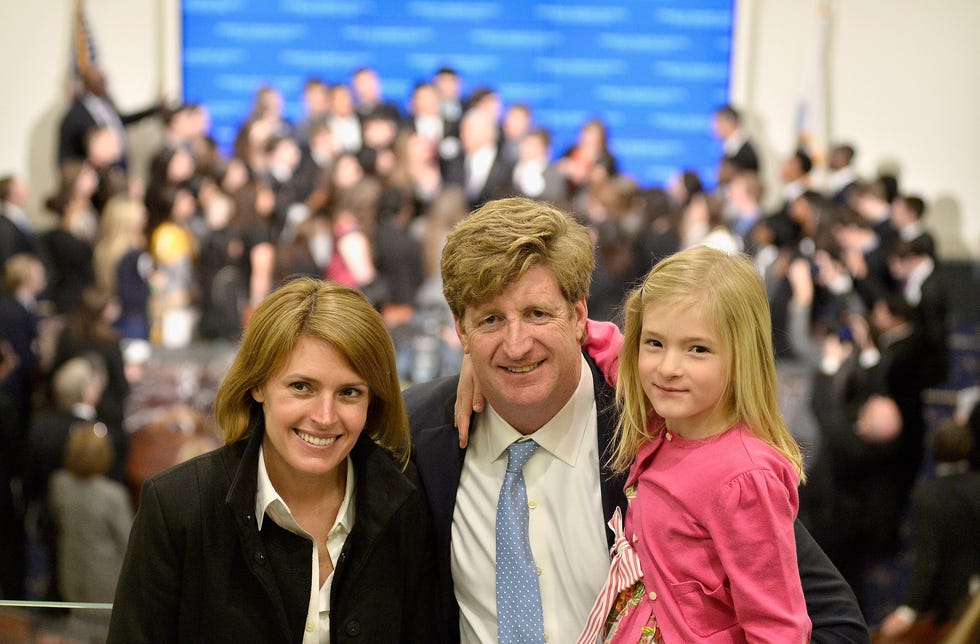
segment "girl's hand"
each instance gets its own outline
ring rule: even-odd
[[[469,355],[464,354],[461,366],[454,412],[454,421],[459,433],[459,444],[461,449],[465,448],[468,443],[471,417],[473,413],[479,413],[484,410],[486,401],[474,373]]]

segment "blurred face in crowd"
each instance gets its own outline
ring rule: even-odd
[[[354,106],[352,97],[349,88],[344,85],[337,85],[332,88],[330,92],[331,102],[331,110],[333,114],[339,117],[347,117],[354,113]]]
[[[435,88],[431,85],[421,85],[414,90],[412,104],[412,111],[415,116],[438,116],[439,112],[439,96]]]

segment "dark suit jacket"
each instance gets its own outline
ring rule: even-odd
[[[261,423],[255,423],[248,438],[177,466],[145,482],[115,597],[108,642],[300,642],[303,636],[311,582],[311,543],[265,519],[260,533],[254,518],[258,455],[263,433]],[[357,477],[355,524],[338,559],[331,590],[330,642],[431,642],[430,549],[426,506],[411,465],[405,472],[364,433],[350,453]]]
[[[924,481],[917,486],[912,496],[912,545],[915,557],[905,603],[920,612],[935,610],[937,619],[941,622],[957,617],[957,611],[965,607],[969,591],[970,576],[980,574],[980,507],[980,472],[970,471]]]
[[[98,124],[83,102],[82,97],[78,97],[70,105],[60,124],[57,154],[58,165],[69,159],[86,159],[85,139],[88,132]],[[147,109],[127,114],[121,114],[110,99],[109,103],[116,112],[124,126],[136,122],[159,112],[159,107],[155,106]]]
[[[516,194],[512,179],[514,164],[508,161],[498,152],[495,156],[483,187],[478,195],[469,199],[469,204],[472,209],[477,208],[487,201],[513,196]],[[461,154],[453,160],[447,162],[443,169],[443,178],[446,183],[458,185],[466,189],[465,155]]]
[[[727,160],[740,170],[758,171],[760,166],[758,156],[751,141],[746,140],[738,150],[734,154],[724,156]]]
[[[36,254],[38,252],[36,238],[23,230],[4,214],[0,205],[0,270],[9,258],[17,254],[24,253]]]
[[[936,609],[939,622],[956,617],[958,610],[964,607],[968,596],[970,576],[980,574],[980,495],[980,472],[971,471],[924,481],[918,485],[913,495],[911,512],[912,544],[915,557],[905,603],[920,612]]]
[[[450,561],[451,528],[457,491],[465,453],[458,445],[458,434],[452,417],[458,380],[455,376],[413,386],[404,392],[420,479],[429,503],[435,552],[437,598],[438,642],[459,643],[459,608],[454,595]],[[799,522],[795,524],[799,566],[809,615],[813,624],[812,642],[870,642],[868,632],[854,595],[838,572]],[[613,440],[616,417],[614,391],[606,382],[592,360],[586,355],[595,385],[600,463],[605,463]],[[625,475],[615,475],[603,465],[600,477],[603,513],[607,522],[617,507],[626,510],[626,500],[623,491]],[[606,534],[611,546],[612,534]]]
[[[919,304],[914,307],[914,321],[921,331],[926,347],[924,354],[923,367],[927,375],[926,385],[933,387],[947,381],[949,364],[948,345],[948,321],[949,299],[948,290],[941,272],[942,266],[937,262],[933,272],[921,285],[921,298]]]

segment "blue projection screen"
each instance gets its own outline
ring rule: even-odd
[[[612,149],[620,161],[620,169],[645,186],[661,186],[679,169],[696,169],[708,185],[713,185],[720,146],[710,133],[713,109],[728,101],[734,0],[639,0],[614,2],[571,0],[501,0],[497,1],[389,0],[183,0],[183,88],[185,100],[207,104],[212,114],[215,139],[228,151],[238,128],[249,113],[256,88],[271,83],[284,94],[289,119],[300,117],[302,88],[307,77],[318,76],[330,83],[346,82],[357,67],[370,66],[379,70],[385,96],[405,108],[412,87],[444,65],[456,68],[463,80],[465,92],[484,85],[497,89],[505,104],[524,102],[532,106],[535,122],[552,131],[556,155],[573,142],[580,126],[592,117],[601,117],[609,127]]]

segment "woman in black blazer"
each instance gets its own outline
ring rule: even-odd
[[[270,294],[254,313],[236,358],[218,391],[214,416],[226,446],[157,475],[144,485],[112,611],[109,642],[423,642],[431,640],[431,560],[425,499],[409,456],[410,436],[391,341],[380,316],[358,291],[312,278],[297,278]]]

